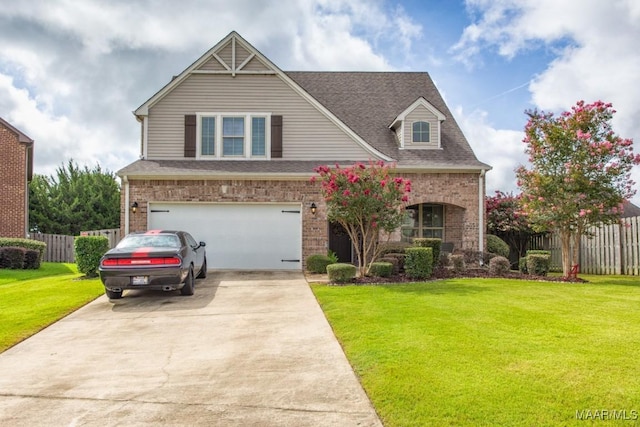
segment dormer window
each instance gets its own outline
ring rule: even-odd
[[[430,143],[430,124],[425,121],[419,121],[413,123],[412,138],[412,143]]]
[[[389,127],[394,132],[401,149],[441,149],[441,124],[445,119],[444,115],[424,98],[420,97],[396,117]]]

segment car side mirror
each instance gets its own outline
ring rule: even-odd
[[[205,247],[206,245],[206,243],[202,241],[200,243],[199,241],[199,246],[201,247]]]

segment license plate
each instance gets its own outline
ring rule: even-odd
[[[147,276],[133,276],[132,279],[132,285],[144,285],[148,284],[149,277]]]

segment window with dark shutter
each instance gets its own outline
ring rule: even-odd
[[[185,124],[184,147],[184,157],[196,157],[196,115],[185,115]]]
[[[282,130],[283,124],[281,115],[271,115],[271,158],[283,158]]]

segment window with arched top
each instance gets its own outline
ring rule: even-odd
[[[425,121],[418,121],[413,123],[412,128],[412,143],[426,143],[430,142],[430,124]]]

